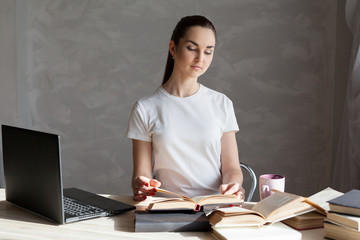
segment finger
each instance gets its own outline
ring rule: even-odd
[[[221,185],[220,186],[220,193],[223,194],[225,193],[228,187],[228,184],[223,184]]]
[[[240,191],[239,198],[244,201],[245,199],[245,194],[241,192]]]
[[[145,184],[150,182],[150,179],[144,176],[138,176],[136,180],[137,184],[139,184],[140,186],[147,185]]]
[[[233,184],[229,185],[228,189],[223,193],[226,194],[230,194],[228,195],[235,194],[239,193],[240,189],[239,186],[240,188],[239,184]]]
[[[133,190],[133,194],[136,195],[147,195],[143,193],[145,192],[141,191],[142,190],[137,188]]]
[[[245,200],[245,190],[241,187],[240,191],[241,195],[240,194],[240,199]]]
[[[153,196],[156,194],[156,189],[154,188],[142,187],[138,187],[140,188],[136,188],[134,192],[134,194],[138,195],[142,195]]]
[[[155,179],[151,179],[150,182],[150,186],[153,187],[160,187],[161,186],[161,182]]]
[[[147,195],[153,195],[152,193],[156,192],[156,190],[151,187],[150,186],[149,181],[150,183],[150,179],[146,177],[142,176],[138,176],[136,179],[136,184],[135,188],[137,191],[141,191],[147,193]]]
[[[239,192],[234,193],[238,198],[242,199],[242,195],[241,191],[237,191]]]
[[[237,196],[240,200],[244,201],[245,197],[245,191],[240,185],[238,191],[234,192],[233,194]]]
[[[133,198],[134,201],[143,201],[147,199],[147,196],[143,195],[134,195]]]

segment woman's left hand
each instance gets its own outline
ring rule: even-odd
[[[236,183],[230,183],[228,184],[224,184],[220,185],[220,193],[226,195],[233,195],[233,194],[240,198],[242,200],[244,200],[245,196],[245,191],[241,185],[242,184]]]

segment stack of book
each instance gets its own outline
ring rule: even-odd
[[[329,206],[330,210],[327,214],[324,225],[324,229],[325,237],[333,239],[345,240],[360,239],[360,190],[355,190],[355,189],[348,192],[341,196],[336,198],[329,201]]]
[[[318,206],[318,208],[311,212],[303,214],[285,220],[282,222],[297,230],[304,230],[316,228],[320,228],[324,227],[324,220],[326,217],[328,211],[330,210],[328,202],[330,200],[343,195],[343,193],[335,190],[329,187],[313,195],[308,198],[311,202]]]
[[[262,200],[249,208],[243,207],[221,208],[214,211],[209,217],[210,224],[217,227],[222,227],[264,225],[268,225],[272,223],[281,221],[290,226],[297,229],[305,229],[318,227],[322,227],[324,219],[329,208],[327,201],[328,201],[344,194],[330,188],[327,188],[307,198],[284,192],[278,192]]]
[[[245,205],[242,207],[219,208],[214,211],[208,216],[212,231],[213,236],[217,239],[223,240],[228,239],[248,239],[245,237],[249,235],[249,239],[301,239],[301,233],[293,229],[307,229],[319,227],[323,227],[326,213],[329,209],[328,201],[344,194],[331,188],[327,188],[307,198],[284,192],[276,192],[272,195],[251,206]]]
[[[302,234],[280,222],[283,219],[292,217],[292,216],[313,210],[312,206],[305,202],[303,197],[288,193],[280,192],[275,192],[274,194],[253,205],[245,205],[242,207],[235,206],[226,208],[219,208],[212,212],[208,217],[212,230],[212,234],[215,238],[220,240],[235,239],[239,239],[243,240],[250,239],[263,239],[286,240],[290,239],[299,240],[302,238]]]
[[[148,206],[145,211],[135,211],[135,232],[194,232],[192,231],[201,232],[206,232],[210,230],[210,225],[207,216],[214,208],[240,204],[244,201],[233,195],[216,195],[200,196],[192,198],[162,189],[156,188],[157,192],[176,196],[177,197],[159,198],[153,199]]]
[[[294,216],[300,214],[312,211],[314,208],[305,202],[303,197],[285,192],[275,192],[275,193],[257,203],[249,209],[242,207],[219,208],[212,212],[209,217],[209,221],[212,226],[219,227],[231,227],[254,226],[266,225],[286,219]]]

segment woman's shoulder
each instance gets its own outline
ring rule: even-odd
[[[221,102],[225,101],[226,102],[232,102],[228,96],[227,98],[227,95],[221,92],[207,87],[203,85],[202,86],[202,87],[204,91],[204,95],[209,98],[217,102],[221,101]]]
[[[161,96],[160,92],[160,88],[157,88],[152,94],[142,97],[136,101],[135,105],[136,107],[149,108],[150,106],[154,106],[154,104],[158,103],[160,100]]]

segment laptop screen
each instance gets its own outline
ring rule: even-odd
[[[3,125],[2,126],[3,161],[4,167],[4,171],[6,195],[6,200],[26,209],[50,219],[60,222],[64,221],[62,200],[63,202],[62,191],[61,167],[60,150],[60,140],[59,136],[52,134]]]

